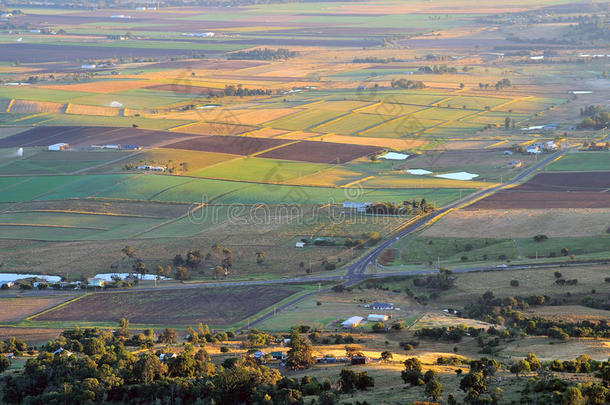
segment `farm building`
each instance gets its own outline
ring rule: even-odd
[[[265,353],[262,351],[256,351],[253,355],[254,358],[260,360],[265,356]]]
[[[120,149],[129,150],[141,150],[141,147],[137,145],[125,145]]]
[[[63,348],[59,348],[53,352],[54,355],[58,355],[64,353],[68,356],[72,356],[73,354],[73,353]]]
[[[164,361],[177,357],[175,353],[161,353],[159,356],[159,360],[162,361]]]
[[[370,314],[367,316],[367,320],[373,322],[383,322],[388,320],[389,318],[389,316],[388,315],[378,314]]]
[[[367,363],[367,358],[364,356],[355,356],[351,358],[351,364],[354,365],[363,365]]]
[[[344,328],[354,328],[359,326],[364,319],[363,317],[357,316],[353,316],[342,322],[341,326]]]
[[[305,242],[301,242],[303,241],[299,242],[296,242],[295,245],[296,248],[301,248],[305,247]]]
[[[165,167],[161,166],[142,165],[141,166],[137,166],[137,170],[154,171],[159,172],[163,172],[167,169]]]
[[[511,160],[508,164],[509,167],[514,168],[518,168],[522,167],[523,164],[522,161],[515,160]]]
[[[393,303],[375,302],[371,305],[372,310],[373,309],[380,310],[392,310],[394,309],[394,305]]]
[[[276,360],[280,360],[282,361],[286,359],[286,354],[283,352],[279,351],[275,351],[270,353],[271,357]]]
[[[526,149],[526,153],[531,154],[538,154],[542,153],[539,147],[535,145],[531,145],[533,146],[528,146]]]
[[[87,281],[89,287],[103,287],[105,284],[105,280],[101,278],[88,278]]]
[[[69,144],[67,143],[57,143],[55,144],[49,145],[48,148],[49,151],[60,151],[69,150],[70,148]]]
[[[343,208],[351,209],[355,209],[358,212],[366,212],[366,209],[372,204],[369,202],[359,202],[347,201],[343,203]]]

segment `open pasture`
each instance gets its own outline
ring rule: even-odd
[[[87,322],[114,323],[123,317],[135,324],[152,325],[195,325],[201,322],[213,326],[229,326],[257,313],[299,291],[299,287],[273,286],[255,286],[239,287],[225,288],[192,288],[168,291],[149,291],[118,293],[106,293],[88,294],[74,302],[43,314],[34,318],[35,321],[74,322]]]
[[[155,218],[124,214],[120,215],[113,214],[48,211],[21,211],[21,212],[0,213],[0,237],[4,239],[27,239],[56,241],[114,239],[125,239],[132,235],[166,222],[165,218]]]
[[[225,179],[271,183],[283,183],[295,178],[312,174],[324,170],[330,166],[324,164],[308,163],[251,157],[235,161],[228,162],[193,172],[192,175],[209,178]]]
[[[550,237],[585,236],[604,235],[610,224],[610,209],[561,209],[539,210],[522,209],[494,210],[479,209],[475,210],[460,210],[451,212],[422,233],[423,236],[436,237],[461,237],[484,238],[490,235],[499,238],[526,238],[539,234],[543,234]]]
[[[79,152],[75,151],[68,154],[64,153],[58,153],[46,151],[42,151],[24,159],[17,160],[5,165],[0,165],[0,174],[16,174],[20,175],[39,174],[62,174],[73,173],[74,171],[81,170],[100,165],[110,161],[120,159],[128,155],[124,152],[99,151],[93,152]]]
[[[549,166],[548,166],[547,170],[552,171],[610,171],[610,152],[586,152],[577,152],[569,153]]]

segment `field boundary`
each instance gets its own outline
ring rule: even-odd
[[[39,312],[23,319],[25,321],[30,321],[39,316],[49,312],[53,310],[58,309],[65,306],[77,301],[91,293],[85,293],[57,305]]]

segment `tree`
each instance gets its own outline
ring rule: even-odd
[[[341,391],[344,393],[349,393],[355,390],[356,379],[356,375],[354,371],[347,369],[342,369],[340,375],[339,384],[340,382]]]
[[[540,369],[541,368],[541,364],[539,360],[536,355],[537,354],[532,353],[528,353],[528,354],[526,359],[529,364],[531,371],[536,371]]]
[[[422,385],[424,384],[421,362],[416,358],[409,358],[404,361],[405,370],[401,371],[401,377],[405,383],[408,383],[415,386]]]
[[[261,264],[264,262],[265,258],[265,253],[264,251],[260,251],[256,253],[256,263],[260,265]]]
[[[146,273],[146,267],[145,263],[141,260],[138,259],[133,265],[132,267],[134,272],[141,275],[143,277]]]
[[[139,358],[134,364],[132,371],[132,378],[135,382],[149,384],[153,381],[159,379],[167,373],[167,366],[160,362],[157,356],[147,353],[139,357]]]
[[[561,404],[564,405],[585,405],[586,401],[581,392],[577,387],[568,387],[563,394]]]
[[[425,388],[425,392],[426,396],[431,397],[433,401],[437,401],[442,395],[442,385],[439,381],[435,379],[431,379],[426,383]]]
[[[521,360],[511,365],[510,370],[510,372],[515,374],[518,378],[520,374],[525,373],[531,371],[530,365],[528,361],[526,360]]]
[[[300,369],[308,369],[315,363],[315,359],[313,355],[313,351],[311,343],[307,337],[301,336],[297,329],[291,330],[289,348],[286,358],[286,365],[293,370]]]
[[[0,373],[2,373],[6,370],[7,370],[11,363],[8,357],[0,355]]]
[[[119,322],[119,329],[116,333],[118,337],[121,337],[126,339],[129,338],[130,334],[128,328],[129,330],[129,321],[125,318],[121,318]]]
[[[393,357],[392,353],[389,351],[384,351],[381,353],[381,357],[382,361],[387,362],[391,361]]]
[[[373,324],[372,329],[373,332],[378,333],[386,332],[386,326],[384,323],[380,322],[375,322],[377,323]]]
[[[464,392],[468,392],[468,396],[471,398],[478,398],[487,388],[484,377],[482,372],[478,371],[474,372],[470,372],[464,376],[460,382],[460,389],[464,391]]]
[[[593,383],[586,386],[584,390],[583,390],[588,399],[588,403],[595,405],[601,405],[606,403],[606,398],[610,398],[608,395],[610,394],[610,390],[602,385],[598,383]]]
[[[166,328],[159,336],[158,341],[159,343],[163,343],[168,344],[176,343],[177,339],[177,332],[172,328]]]
[[[126,245],[121,251],[127,258],[132,259],[135,255],[135,250],[132,246],[128,245]]]
[[[178,266],[176,269],[176,278],[179,280],[186,280],[188,276],[188,270],[183,266]]]

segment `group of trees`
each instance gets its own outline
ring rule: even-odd
[[[400,79],[392,79],[391,83],[391,87],[393,88],[412,89],[421,89],[426,88],[426,85],[421,81],[413,81],[402,78]]]
[[[435,211],[435,207],[424,199],[420,201],[416,200],[409,201],[405,201],[401,204],[397,204],[392,202],[376,202],[366,207],[366,212],[370,214],[391,215],[419,215]]]
[[[228,55],[228,59],[237,60],[284,60],[292,58],[297,56],[298,52],[283,48],[273,49],[265,48],[253,49],[255,50],[241,51],[233,52]]]
[[[544,335],[564,341],[572,337],[599,337],[606,338],[610,337],[610,327],[605,319],[597,322],[587,320],[576,322],[560,321],[537,317],[527,317],[520,311],[531,306],[548,305],[552,302],[548,296],[536,295],[525,297],[509,297],[501,299],[494,297],[493,292],[486,292],[474,302],[465,308],[464,312],[467,317],[479,319],[487,322],[504,325],[508,334],[512,336],[518,336],[523,334],[532,335]]]
[[[610,122],[610,114],[604,107],[599,105],[595,106],[591,105],[581,109],[580,116],[585,117],[578,126],[579,129],[601,129],[608,126]]]
[[[445,73],[457,73],[457,70],[458,71],[456,67],[451,67],[444,64],[440,65],[426,66],[419,67],[419,71],[426,73],[444,74]]]

